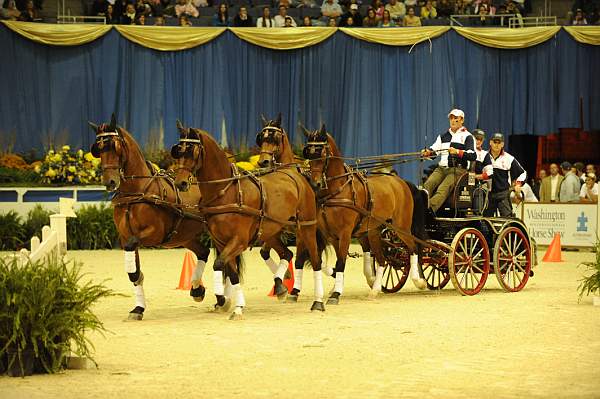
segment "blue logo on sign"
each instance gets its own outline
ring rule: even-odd
[[[581,214],[577,219],[578,224],[577,225],[577,229],[575,229],[579,232],[587,232],[588,230],[587,223],[588,219],[585,215],[584,212],[581,212]]]

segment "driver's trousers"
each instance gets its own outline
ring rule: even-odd
[[[423,187],[428,192],[430,199],[429,203],[430,207],[433,211],[437,211],[443,204],[453,189],[459,177],[463,175],[466,171],[463,167],[442,167],[438,166],[427,179]]]

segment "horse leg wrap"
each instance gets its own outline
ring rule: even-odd
[[[222,270],[214,270],[213,277],[214,291],[215,295],[220,296],[224,296],[223,275],[223,274]]]
[[[266,265],[267,265],[273,274],[274,275],[277,271],[278,270],[278,266],[276,262],[270,257],[269,258],[265,260]]]
[[[426,288],[426,284],[425,280],[421,277],[418,268],[418,255],[416,254],[411,254],[410,259],[410,277],[413,282],[414,285],[421,290]]]
[[[143,275],[142,275],[140,279],[142,280],[138,283],[134,284],[134,288],[135,303],[136,307],[141,307],[145,309],[146,308],[145,297],[143,286]]]
[[[372,291],[377,292],[381,291],[381,284],[384,271],[384,267],[378,264],[377,267],[375,279],[373,286]]]
[[[199,259],[198,258],[197,263],[192,275],[192,284],[195,285],[199,285],[200,281],[202,278],[206,264],[207,263],[203,260]]]
[[[136,271],[136,256],[135,251],[124,251],[124,264],[125,272],[129,274],[130,273],[135,273]]]
[[[366,251],[363,255],[363,272],[366,277],[372,277],[373,273],[372,268],[372,262],[371,253]]]
[[[322,273],[319,271],[313,271],[314,285],[314,293],[315,297],[314,298],[315,302],[323,302],[323,290]]]
[[[340,271],[336,272],[335,279],[334,292],[341,294],[343,293],[344,279],[344,272],[338,272]]]
[[[233,294],[235,294],[235,289],[234,291],[235,284],[234,286],[232,283],[229,277],[225,278],[224,293],[225,297],[232,298]],[[239,283],[235,285],[238,285],[240,284]]]
[[[282,259],[280,261],[276,272],[274,278],[278,278],[282,281],[283,281],[285,274],[286,270],[288,269],[289,261],[290,260]]]
[[[238,307],[242,307],[242,308],[246,306],[245,300],[241,285],[239,283],[232,286],[232,293],[235,299],[235,306]]]
[[[295,269],[295,272],[293,290],[297,290],[297,292],[300,292],[302,288],[303,269],[302,268],[300,269]]]

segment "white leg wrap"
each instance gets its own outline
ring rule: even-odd
[[[241,285],[239,283],[237,284],[232,286],[232,293],[235,297],[235,306],[238,307],[245,307],[245,304],[246,305],[244,296]]]
[[[278,268],[275,274],[274,278],[280,278],[283,282],[285,274],[287,270],[290,262],[284,259],[281,259],[279,263]]]
[[[366,252],[364,253],[363,254],[363,272],[365,276],[365,277],[370,278],[368,277],[373,277],[371,252]]]
[[[136,269],[135,252],[136,251],[124,251],[124,268],[126,273],[135,273]]]
[[[420,289],[425,289],[426,287],[426,281],[420,276],[418,268],[418,255],[416,254],[411,254],[410,259],[410,272],[409,274],[411,279],[416,287]]]
[[[302,287],[303,269],[294,269],[294,274],[295,272],[294,279],[294,284],[293,288],[298,289],[296,290],[301,291]]]
[[[230,280],[228,276],[225,281],[224,291],[224,295],[229,298],[233,298],[232,297],[235,293],[234,286],[232,285]]]
[[[340,294],[344,293],[343,292],[344,280],[344,273],[342,272],[336,272],[335,283],[334,287],[334,291],[339,293]]]
[[[214,291],[215,295],[224,295],[223,276],[223,272],[221,271],[214,271],[213,278]]]
[[[137,284],[139,285],[134,286],[135,304],[137,306],[139,306],[145,309],[146,307],[145,296],[143,286],[142,284]]]
[[[192,275],[192,281],[196,281],[201,280],[203,275],[206,263],[206,262],[202,260],[198,260],[195,268]]]
[[[278,269],[278,265],[271,257],[265,261],[266,264],[274,275],[275,275]]]
[[[318,302],[323,302],[323,290],[322,273],[319,271],[314,271],[313,275],[314,279],[314,293],[315,297],[314,300]]]
[[[382,278],[384,270],[384,267],[378,264],[372,290],[376,292],[382,291],[381,290],[381,286]]]

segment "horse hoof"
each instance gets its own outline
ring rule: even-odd
[[[424,290],[427,288],[427,284],[425,280],[423,279],[413,280],[415,286],[420,290]]]
[[[325,308],[323,302],[314,301],[311,307],[311,311],[319,311],[324,312],[325,310]]]
[[[193,299],[194,301],[198,302],[202,302],[205,296],[205,294],[206,290],[204,286],[200,285],[199,286],[194,288],[193,285],[190,291],[190,295]]]
[[[230,314],[229,319],[230,320],[234,321],[239,320],[243,320],[243,316],[241,308],[237,308]]]
[[[128,320],[135,320],[139,321],[143,319],[144,308],[140,306],[136,306],[129,314],[128,316]]]
[[[283,284],[279,278],[275,278],[275,283],[274,292],[275,294],[279,300],[284,300],[288,293],[287,287]]]
[[[376,291],[371,290],[369,293],[368,298],[368,299],[373,300],[377,299],[378,295],[378,292]]]
[[[193,297],[193,299],[194,301],[199,303],[203,302],[204,298],[204,296],[200,296],[202,297]]]
[[[295,295],[291,294],[286,297],[286,302],[297,302],[298,300],[298,295]]]
[[[219,305],[219,303],[215,304],[214,307],[214,311],[216,312],[220,312],[224,313],[229,311],[231,308],[232,303],[231,302],[230,298],[226,297],[224,302],[223,305]]]

